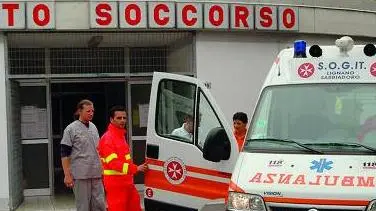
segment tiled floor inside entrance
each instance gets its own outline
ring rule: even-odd
[[[58,196],[43,196],[25,197],[24,201],[21,205],[16,211],[76,211],[74,203],[74,199],[73,195],[62,195]]]
[[[56,196],[45,196],[25,197],[23,204],[15,211],[76,211],[73,195],[58,195]],[[143,197],[141,193],[141,204],[143,207]]]

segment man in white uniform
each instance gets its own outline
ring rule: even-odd
[[[102,184],[102,168],[100,159],[96,149],[99,140],[99,136],[97,128],[91,121],[93,119],[94,111],[93,103],[88,100],[83,100],[77,104],[77,111],[78,119],[67,126],[61,141],[61,151],[62,163],[65,177],[64,182],[67,187],[73,188],[76,203],[77,211],[106,211],[103,182]]]
[[[182,127],[175,129],[172,131],[171,135],[173,135],[181,137],[185,139],[187,139],[187,141],[192,142],[193,132],[193,126],[194,126],[193,122],[193,118],[191,115],[187,115],[184,119],[184,123],[183,123]]]

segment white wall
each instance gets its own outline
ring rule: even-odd
[[[189,73],[193,71],[193,63],[192,65],[193,52],[192,47],[193,49],[193,45],[191,41],[190,41],[186,44],[185,44],[177,46],[172,46],[168,56],[167,59],[167,72],[180,73]]]
[[[8,165],[7,138],[8,140],[7,133],[7,122],[6,107],[7,103],[6,98],[6,81],[5,76],[6,68],[5,64],[6,59],[5,50],[6,40],[4,35],[0,33],[0,147],[0,189],[0,210],[9,210],[8,202],[9,200],[9,190]]]
[[[278,42],[258,37],[254,38],[249,33],[245,34],[213,33],[198,33],[196,43],[196,56],[197,78],[203,81],[211,83],[210,90],[228,120],[231,122],[233,114],[238,111],[242,111],[250,115],[257,100],[260,89],[268,71],[273,61],[279,50],[279,46]]]

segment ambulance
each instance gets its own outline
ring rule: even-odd
[[[219,107],[203,83],[193,77],[162,73],[154,73],[150,104],[147,137],[147,150],[146,154],[149,170],[145,175],[144,205],[146,211],[206,210],[257,211],[320,211],[351,210],[376,211],[376,49],[374,44],[356,45],[351,37],[346,36],[336,40],[332,46],[323,46],[308,43],[303,40],[296,41],[293,48],[282,50],[275,60],[266,78],[250,123],[244,145],[239,150],[232,134],[232,127],[225,119]]]

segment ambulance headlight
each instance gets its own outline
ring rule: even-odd
[[[266,211],[265,202],[264,204],[263,198],[257,195],[254,195],[242,193],[231,192],[229,193],[228,204],[228,210],[235,211]]]
[[[370,202],[368,206],[366,211],[376,211],[376,200],[374,200]]]

